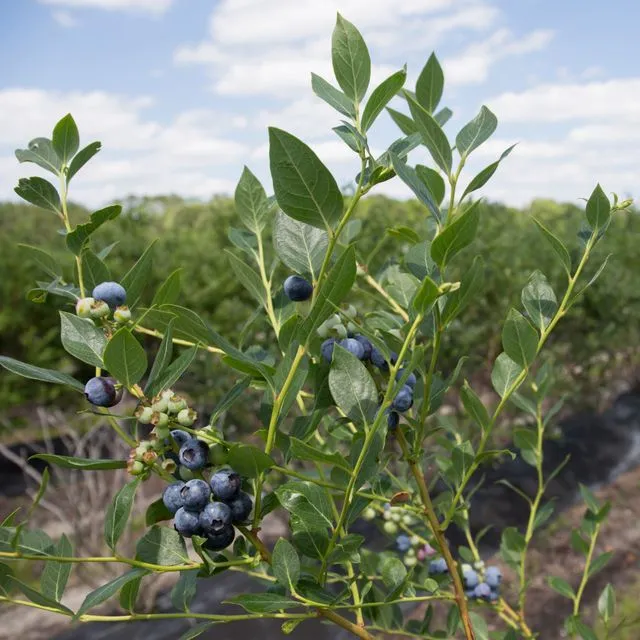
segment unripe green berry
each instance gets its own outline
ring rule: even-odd
[[[168,410],[167,408],[169,414],[177,414],[184,409],[188,407],[185,399],[177,395],[173,395],[170,399],[168,405]]]
[[[172,389],[167,389],[163,391],[162,391],[160,395],[160,397],[164,399],[168,403],[171,398],[175,395]]]
[[[377,515],[376,511],[371,507],[366,508],[363,513],[363,518],[367,521],[371,521],[375,519]]]
[[[390,535],[395,535],[398,531],[398,527],[395,523],[391,521],[388,521],[384,523],[383,528],[386,533]]]
[[[344,313],[347,317],[348,318],[352,320],[356,318],[357,316],[357,312],[356,308],[352,305],[350,304],[344,312]]]
[[[461,572],[464,573],[462,574],[470,572],[472,569],[472,565],[467,563],[463,563],[460,568],[461,568]]]
[[[410,538],[411,545],[414,547],[416,547],[420,545],[420,540],[418,536],[414,535]]]
[[[317,330],[317,334],[320,338],[325,339],[329,337],[329,329],[324,322],[323,324],[319,326]]]
[[[177,419],[180,425],[187,427],[191,427],[194,423],[197,417],[197,413],[191,409],[185,408],[178,412]]]
[[[76,315],[82,318],[91,318],[91,313],[92,307],[95,302],[94,298],[90,297],[85,298],[81,298],[77,300],[75,310],[76,308]]]
[[[403,559],[405,566],[410,567],[416,566],[416,565],[418,561],[416,557],[407,555]]]
[[[358,331],[358,327],[352,322],[348,322],[347,327],[347,332],[350,333],[354,334],[355,333]]]
[[[406,555],[410,557],[414,557],[416,554],[415,555],[415,550],[412,548],[411,548],[406,551]]]
[[[390,510],[385,510],[383,513],[383,517],[386,521],[390,520],[392,515]]]
[[[126,306],[118,306],[115,310],[113,316],[115,321],[119,323],[126,323],[130,321],[132,316],[130,309]]]
[[[174,460],[170,459],[167,459],[162,462],[162,466],[163,470],[171,474],[175,473],[177,466]]]
[[[181,480],[186,481],[185,482],[194,478],[194,475],[192,471],[187,468],[183,466],[179,466],[179,475],[181,479]]]
[[[158,454],[154,451],[150,450],[152,451],[147,451],[142,457],[142,461],[145,465],[150,466],[154,464],[158,457]]]
[[[153,412],[151,422],[155,427],[163,428],[168,427],[169,423],[169,416],[165,413],[153,411],[153,406],[151,408]]]
[[[404,514],[402,517],[402,523],[406,525],[407,526],[411,526],[413,523],[413,519],[411,515],[409,514]]]
[[[400,513],[396,512],[392,512],[391,514],[391,518],[393,522],[398,523],[400,523],[402,519],[402,515]]]
[[[138,476],[142,474],[145,470],[145,465],[141,462],[136,460],[129,464],[128,470],[130,474],[134,476]]]
[[[160,442],[170,437],[170,428],[167,426],[161,426],[159,425],[154,427],[154,432],[158,441]]]
[[[90,317],[96,319],[106,317],[110,315],[110,309],[108,304],[103,301],[99,300],[94,302],[91,306]]]
[[[157,395],[152,399],[152,403],[151,407],[154,412],[166,413],[168,409],[168,399],[161,395]]]
[[[134,415],[141,424],[150,424],[153,416],[153,411],[151,407],[147,407],[139,406]]]
[[[329,329],[330,327],[330,329],[342,324],[342,320],[340,316],[338,314],[334,314],[329,318],[327,319],[326,324]]]
[[[216,444],[209,448],[209,460],[213,466],[221,466],[226,464],[228,459],[228,453],[226,449],[222,444]]]
[[[342,339],[347,338],[347,329],[341,324],[334,327],[334,329],[338,336],[338,337]]]
[[[473,566],[476,570],[482,571],[484,568],[484,562],[480,560],[481,561],[476,561]]]

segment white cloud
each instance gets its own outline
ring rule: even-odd
[[[172,4],[174,0],[39,0],[40,3],[50,5],[70,8],[91,9],[97,9],[113,11],[120,11],[142,13],[153,15],[160,15],[167,11]]]
[[[59,25],[65,28],[73,28],[79,25],[79,22],[76,17],[72,14],[66,11],[53,11],[52,16],[55,22]]]

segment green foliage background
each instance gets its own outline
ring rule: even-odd
[[[114,222],[97,231],[94,242],[98,250],[117,242],[108,259],[113,279],[119,279],[139,257],[143,247],[155,241],[153,274],[146,290],[151,294],[174,269],[182,268],[182,290],[180,303],[198,312],[212,327],[233,341],[243,341],[245,346],[255,343],[268,349],[271,336],[262,317],[247,327],[256,305],[235,277],[223,249],[234,247],[227,237],[228,229],[240,226],[231,198],[217,197],[204,204],[169,196],[124,200],[124,213]],[[534,215],[570,247],[577,247],[581,216],[579,206],[539,200],[522,210],[495,203],[481,203],[481,228],[473,250],[484,257],[486,270],[483,288],[447,334],[443,352],[445,367],[453,367],[462,353],[471,355],[464,374],[468,377],[485,366],[500,352],[500,329],[510,305],[517,306],[520,292],[532,270],[540,268],[560,291],[563,269],[531,219]],[[566,389],[579,389],[582,399],[596,398],[600,382],[599,369],[587,366],[587,358],[595,353],[610,353],[637,348],[640,331],[640,292],[635,281],[640,265],[635,237],[640,229],[640,217],[634,210],[616,213],[605,242],[597,246],[591,267],[594,272],[609,252],[613,254],[605,271],[553,334],[549,350],[564,363],[584,365],[577,380],[564,380]],[[0,203],[0,300],[0,353],[44,367],[60,367],[81,379],[91,373],[76,370],[81,364],[67,356],[59,341],[57,308],[72,307],[60,298],[50,296],[44,304],[48,310],[26,299],[25,293],[43,274],[17,243],[47,248],[66,265],[69,279],[73,268],[55,217],[28,205]],[[416,201],[397,201],[378,196],[363,200],[357,216],[363,225],[354,237],[360,255],[367,256],[384,236],[370,264],[370,273],[379,280],[387,267],[401,261],[408,246],[401,234],[387,231],[391,228],[405,227],[423,237],[427,222]],[[27,381],[3,371],[0,375],[0,406],[11,416],[20,416],[29,405],[50,403],[66,392],[60,387]],[[212,406],[231,384],[228,369],[216,366],[216,358],[202,356],[183,384],[200,407]],[[472,254],[467,252],[454,262],[461,275],[470,265]],[[89,211],[74,205],[70,216],[80,223]],[[361,311],[372,311],[370,299],[363,294],[358,303]],[[78,402],[79,396],[71,395],[68,402]],[[150,337],[150,346],[158,343]]]

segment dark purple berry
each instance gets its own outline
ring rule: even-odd
[[[184,506],[184,502],[181,491],[186,484],[183,482],[178,482],[168,485],[164,490],[162,498],[164,504],[172,515],[176,513],[179,508]]]
[[[290,300],[298,302],[307,300],[312,296],[313,288],[311,284],[305,279],[297,275],[291,275],[284,281],[284,290],[285,294]]]
[[[239,491],[241,486],[241,479],[239,475],[232,470],[221,470],[212,475],[210,479],[210,484],[214,497],[219,500],[226,501],[233,499]]]
[[[368,360],[371,358],[372,348],[372,344],[368,338],[359,334],[354,336],[354,339],[358,341],[362,346],[364,350],[363,360]]]
[[[225,527],[231,524],[232,520],[232,513],[230,507],[221,502],[211,502],[204,507],[200,514],[200,527],[205,534],[214,534],[219,532]]]
[[[199,516],[196,512],[186,510],[183,506],[177,510],[177,511],[174,517],[174,527],[177,532],[186,537],[190,537],[200,533]]]
[[[381,371],[386,373],[389,369],[389,366],[384,356],[376,347],[372,347],[370,358],[371,363]]]
[[[247,493],[240,491],[236,496],[227,502],[228,505],[231,511],[233,523],[240,523],[247,520],[253,507],[253,503],[251,498]]]
[[[400,413],[403,413],[410,409],[413,404],[413,390],[409,386],[405,385],[398,393],[394,399],[392,403],[392,409]]]
[[[209,501],[211,493],[209,486],[204,480],[198,479],[191,479],[185,483],[180,492],[183,502],[184,508],[190,511],[198,512],[204,508]]]
[[[208,462],[208,447],[206,443],[195,438],[190,438],[180,447],[179,455],[180,463],[187,468],[193,471],[203,469]]]
[[[416,375],[412,371],[407,378],[404,384],[412,389],[414,389],[416,385],[417,381]],[[402,377],[404,375],[405,369],[402,368],[397,371],[396,377],[396,381],[399,381]]]
[[[170,432],[173,439],[179,447],[180,447],[193,437],[190,434],[183,430],[179,429],[175,429]]]
[[[327,362],[331,362],[332,360],[333,351],[335,342],[336,342],[334,338],[329,338],[322,343],[321,348],[321,355]]]
[[[387,418],[387,425],[389,430],[393,430],[396,429],[399,423],[399,415],[396,411],[386,410]]]
[[[123,392],[122,388],[116,389],[116,381],[110,377],[92,377],[85,385],[84,392],[88,401],[95,406],[107,407],[111,407],[119,403],[122,397]]]
[[[206,535],[207,539],[203,546],[205,549],[213,551],[220,551],[228,547],[233,542],[235,535],[235,531],[232,525],[227,525],[218,532]]]
[[[353,338],[347,338],[340,341],[340,346],[361,360],[364,359],[364,348],[359,341]]]

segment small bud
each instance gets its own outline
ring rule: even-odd
[[[398,532],[398,528],[396,524],[392,521],[388,521],[384,523],[383,528],[386,533],[390,535],[394,535]]]
[[[194,423],[197,417],[197,413],[191,409],[185,408],[180,411],[177,416],[177,420],[179,424],[185,427],[191,427]]]
[[[153,404],[151,408],[152,412],[151,424],[152,424],[157,428],[163,428],[168,427],[169,423],[169,417],[166,413],[158,412],[153,410]]]
[[[363,519],[367,521],[371,521],[375,519],[377,514],[376,515],[376,511],[373,508],[369,507],[363,511]]]
[[[169,399],[167,412],[170,414],[177,414],[183,409],[187,408],[187,404],[185,399],[178,395],[174,395]]]
[[[119,306],[115,309],[113,317],[115,321],[123,324],[128,323],[131,319],[132,315],[130,309],[126,306]]]
[[[128,464],[128,471],[130,475],[137,476],[141,475],[145,470],[144,464],[139,461],[133,461]]]
[[[80,298],[76,303],[76,315],[82,318],[90,318],[92,308],[95,302],[94,298],[90,297],[85,298]]]
[[[140,405],[135,411],[134,415],[141,424],[150,424],[153,415],[153,411],[151,407],[147,407]]]
[[[154,451],[148,451],[142,456],[142,460],[147,466],[151,466],[157,460],[158,456],[156,452]]]
[[[162,466],[163,470],[171,474],[175,473],[177,466],[174,460],[168,459],[167,459],[162,462]]]
[[[107,303],[103,301],[99,300],[94,302],[91,306],[90,313],[90,317],[96,319],[106,317],[110,314],[110,309]]]

